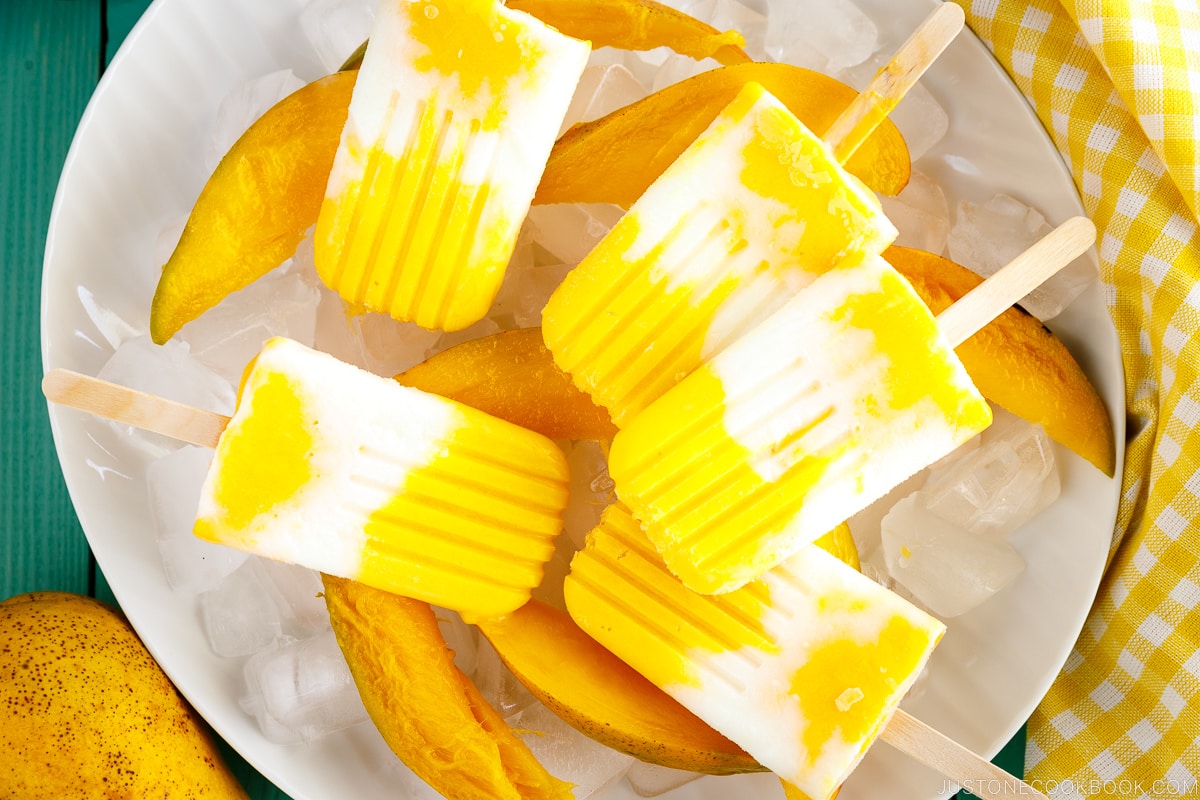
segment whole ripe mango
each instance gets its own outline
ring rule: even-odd
[[[130,800],[145,798],[246,798],[245,793],[223,761],[203,721],[184,700],[118,611],[89,597],[56,591],[16,595],[0,604],[0,798],[96,798]]]

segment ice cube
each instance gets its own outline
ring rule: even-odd
[[[238,383],[247,363],[257,354],[266,340],[275,336],[284,336],[309,346],[313,345],[320,291],[301,274],[291,271],[287,264],[263,276],[246,287],[225,297],[219,304],[185,326],[180,333],[180,338],[188,344],[194,357],[233,385]]]
[[[327,71],[332,72],[338,69],[355,49],[367,39],[374,21],[375,3],[365,0],[311,0],[300,15],[300,22],[303,33],[313,47],[320,61]]]
[[[240,701],[242,709],[256,717],[265,735],[279,743],[313,742],[328,734],[366,721],[368,716],[332,630],[309,638],[274,644],[255,654],[244,665],[245,693]]]
[[[800,3],[793,0],[770,0],[765,45],[768,54],[775,60],[832,73],[863,63],[875,53],[879,45],[878,31],[873,21],[851,0],[828,0],[818,3]]]
[[[950,228],[949,209],[943,190],[938,184],[921,172],[914,170],[906,187],[896,197],[880,196],[880,202],[885,212],[900,233],[894,244],[918,249],[937,254],[944,253]]]
[[[178,244],[191,212],[174,217],[166,222],[159,232],[152,249],[154,265],[159,268],[167,262]]]
[[[625,776],[635,793],[641,797],[658,797],[670,791],[700,778],[701,774],[689,771],[670,768],[634,760]]]
[[[734,30],[742,34],[746,41],[745,50],[756,61],[768,60],[766,41],[768,26],[768,18],[762,3],[749,4],[734,0],[692,0],[681,8],[696,17],[701,19],[720,31]]]
[[[255,558],[255,568],[264,584],[270,588],[284,635],[299,638],[305,638],[330,627],[328,612],[323,596],[323,586],[319,573],[309,568],[264,558]]]
[[[458,613],[447,609],[435,608],[439,628],[447,645],[454,653],[454,663],[466,675],[472,675],[476,669],[478,642],[478,635],[475,627],[464,622]]]
[[[206,448],[187,446],[150,463],[147,469],[146,482],[155,534],[168,585],[175,591],[196,593],[214,588],[249,558],[245,552],[199,539],[192,532],[201,488],[214,452]]]
[[[213,588],[200,594],[198,599],[202,623],[210,646],[216,654],[226,657],[248,656],[261,650],[282,636],[283,624],[273,590],[264,579],[257,558],[250,558]]]
[[[1024,569],[1026,563],[1006,540],[972,534],[932,513],[920,501],[918,492],[899,501],[883,519],[881,533],[883,553],[889,573],[935,614],[943,618],[956,617],[973,609],[1015,580]]]
[[[647,89],[623,63],[611,64],[601,64],[587,67],[582,74],[560,129],[560,134],[576,123],[595,120],[646,96]]]
[[[1003,538],[1026,523],[1056,500],[1060,492],[1060,482],[1052,443],[1040,425],[1033,425],[1013,415],[997,413],[995,421],[980,437],[980,445],[974,450],[950,462],[930,470],[920,491],[923,502],[934,514],[974,534]]]
[[[911,160],[916,161],[944,138],[949,130],[948,114],[940,103],[924,85],[918,83],[911,88],[889,116],[902,132],[909,149]]]
[[[515,715],[509,721],[541,764],[554,776],[574,784],[574,797],[579,800],[593,796],[612,786],[622,777],[634,762],[633,757],[607,747],[582,734],[540,703],[534,703]]]
[[[587,534],[598,525],[602,512],[615,498],[615,486],[609,474],[605,454],[598,441],[582,440],[573,443],[567,453],[567,462],[570,476],[568,504],[564,511],[564,534],[576,549],[582,548]]]
[[[700,61],[684,55],[673,54],[656,70],[650,89],[655,92],[685,80],[720,65],[715,60],[707,59]]]
[[[470,676],[483,697],[506,719],[518,714],[536,701],[534,697],[504,665],[493,647],[485,638],[479,637],[476,653],[476,664],[474,673]]]
[[[458,331],[443,333],[439,333],[438,337],[432,347],[430,352],[440,352],[461,343],[489,336],[500,331],[500,327],[493,319],[485,318],[466,328]]]
[[[980,205],[965,201],[961,205],[948,238],[950,258],[986,277],[1010,261],[1050,231],[1051,227],[1040,212],[1010,195],[999,193]],[[1096,268],[1085,258],[1080,257],[1021,300],[1021,305],[1038,319],[1046,320],[1055,316],[1097,279]]]
[[[219,105],[206,153],[205,162],[206,171],[211,173],[230,148],[250,126],[257,119],[280,100],[302,87],[304,83],[289,69],[272,72],[249,81],[228,94]]]
[[[186,343],[174,338],[161,346],[154,343],[148,335],[140,335],[122,343],[96,375],[101,379],[202,409],[231,415],[235,404],[234,388],[230,382],[219,376],[192,356]],[[111,426],[127,441],[155,458],[182,447],[182,443],[168,436],[147,432],[122,423],[110,422]]]
[[[604,204],[553,204],[531,207],[528,218],[534,227],[534,240],[552,254],[562,263],[570,265],[578,264],[615,225],[624,213],[618,206]]]

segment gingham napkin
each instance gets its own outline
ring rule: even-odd
[[[1098,227],[1101,271],[1108,307],[1118,331],[1125,365],[1128,436],[1123,491],[1107,569],[1094,608],[1061,674],[1029,723],[1026,767],[1033,784],[1055,798],[1118,797],[1130,800],[1200,798],[1200,406],[1200,238],[1197,226],[1200,184],[1200,8],[1182,0],[1032,0],[955,0],[966,10],[969,27],[985,41],[1031,103],[1071,169],[1085,208]]]

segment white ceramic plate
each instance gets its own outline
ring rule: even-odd
[[[150,251],[163,224],[187,211],[205,179],[200,138],[221,99],[247,79],[287,66],[307,81],[323,73],[299,29],[298,14],[305,0],[158,0],[134,29],[98,88],[80,124],[62,175],[49,230],[43,293],[43,355],[46,368],[65,367],[95,374],[112,352],[116,335],[145,331],[155,280]],[[213,656],[200,629],[194,598],[173,593],[165,582],[152,532],[144,482],[145,456],[102,422],[52,406],[50,416],[65,478],[90,544],[119,602],[163,668],[211,725],[266,776],[295,798],[396,798],[400,767],[371,726],[365,724],[304,747],[269,743],[238,705],[240,662]],[[955,620],[935,655],[929,689],[906,708],[978,752],[991,756],[1011,737],[1044,694],[1069,652],[1096,592],[1115,516],[1119,484],[1061,449],[1063,497],[1015,540],[1030,566],[1017,583],[973,613]],[[1042,210],[1053,224],[1082,211],[1059,156],[1019,94],[980,44],[968,33],[959,38],[925,78],[926,85],[950,112],[950,133],[918,165],[945,186],[952,204],[963,199],[979,202],[1002,190]],[[1099,387],[1114,419],[1118,444],[1123,440],[1122,375],[1115,333],[1096,286],[1052,324]],[[841,797],[933,798],[953,791],[943,780],[882,745],[874,748]],[[878,22],[886,53],[900,43],[932,7],[932,0],[862,0],[860,4]],[[767,798],[779,792],[777,783],[762,776],[700,780],[670,795],[683,800],[728,797],[733,790]],[[632,797],[624,785],[609,796]]]

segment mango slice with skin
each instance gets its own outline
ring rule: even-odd
[[[680,54],[699,60],[710,57],[724,65],[750,62],[751,58],[742,49],[745,43],[744,37],[737,31],[721,31],[688,14],[653,0],[508,0],[507,7],[528,13],[566,35],[591,42],[593,48],[608,47],[634,51],[643,51],[665,46]],[[344,63],[340,69],[354,69],[360,64],[367,45],[365,41]]]
[[[741,49],[746,40],[736,31],[722,32],[698,19],[654,0],[508,0],[507,7],[529,13],[569,36],[590,41],[593,48],[612,47],[628,50],[647,50],[665,46],[680,54],[699,60],[710,57],[725,65],[750,62],[750,57]]]
[[[542,434],[552,439],[610,439],[617,431],[606,410],[595,404],[589,395],[576,387],[569,376],[555,365],[551,354],[544,344],[540,328],[529,328],[503,332],[458,344],[395,376],[400,383],[447,397]]]
[[[573,795],[569,784],[552,777],[453,662],[453,653],[447,647],[432,609],[428,604],[324,574],[324,593],[331,623],[369,715],[391,749],[414,772],[444,796],[458,800],[569,800]]]
[[[150,335],[160,345],[227,295],[246,286],[292,256],[307,230],[315,224],[358,71],[352,70],[328,76],[303,87],[270,109],[231,147],[198,197],[178,244],[164,268],[151,306]],[[852,89],[818,73],[780,64],[747,64],[710,71],[659,92],[599,120],[572,128],[555,145],[534,202],[608,202],[628,205],[681,153],[748,80],[760,81],[779,96],[809,126],[823,131],[856,94]],[[877,192],[895,194],[908,181],[908,149],[889,121],[870,136],[847,166]]]
[[[650,763],[703,773],[721,775],[765,770],[749,754],[705,723],[585,633],[565,611],[533,599],[521,609],[501,618],[481,621],[477,624],[511,672],[543,703],[575,728],[597,741]],[[817,540],[816,544],[858,569],[858,554],[849,530],[845,523]]]
[[[153,341],[162,345],[182,327],[228,295],[246,286],[292,256],[308,228],[316,221],[354,84],[354,74],[337,74],[309,83],[272,107],[244,133],[220,162],[197,199],[178,244],[163,269],[151,307],[150,328]]]
[[[1064,344],[1036,319],[1020,308],[1014,306],[955,349],[978,390],[989,400],[1032,423],[1042,425],[1048,436],[1090,462],[1111,478],[1115,468],[1115,447],[1111,421],[1100,395]],[[984,280],[968,269],[932,253],[893,245],[882,254],[906,278],[936,315]]]
[[[716,68],[676,83],[594,121],[575,125],[556,141],[533,203],[612,203],[628,208],[660,174],[697,138],[748,82],[760,83],[815,133],[822,135],[858,94],[855,90],[823,74],[787,64],[755,63]],[[895,125],[886,119],[866,140],[844,166],[873,190],[889,196],[899,193],[909,181],[911,165],[907,146]]]

